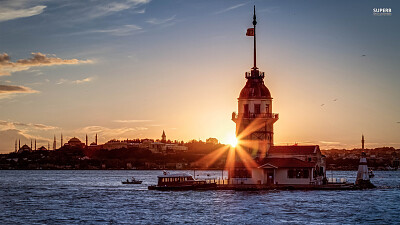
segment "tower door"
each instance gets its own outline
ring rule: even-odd
[[[265,169],[264,172],[264,184],[270,185],[274,184],[274,170],[272,169]]]

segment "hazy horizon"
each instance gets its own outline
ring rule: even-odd
[[[330,2],[308,1],[185,1],[173,0],[163,1],[149,0],[91,1],[20,0],[0,2],[0,118],[0,153],[13,152],[15,139],[21,139],[21,144],[30,144],[30,139],[37,139],[39,147],[53,141],[53,136],[57,135],[57,147],[63,132],[64,143],[74,136],[84,141],[87,133],[91,144],[97,132],[101,144],[111,139],[160,138],[164,129],[168,139],[188,141],[214,137],[225,144],[235,133],[235,123],[231,121],[231,113],[237,110],[237,98],[246,81],[243,74],[252,68],[252,39],[245,35],[247,28],[251,27],[253,4],[257,11],[257,65],[266,75],[264,81],[273,96],[273,111],[280,114],[274,126],[275,144],[318,144],[322,149],[339,148],[359,148],[362,133],[366,140],[365,148],[390,147],[400,148],[400,111],[399,98],[400,40],[398,8],[400,4],[395,1],[334,1]],[[392,16],[374,16],[372,10],[377,7],[392,8]]]

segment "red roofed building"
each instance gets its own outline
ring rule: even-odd
[[[323,183],[323,179],[325,176],[325,156],[322,156],[318,146],[315,146],[315,152],[310,151],[306,148],[294,148],[295,150],[288,152],[288,149],[295,146],[278,146],[281,147],[286,147],[286,149],[282,151],[277,151],[261,159],[254,159],[255,165],[244,162],[235,164],[235,165],[229,172],[230,183],[235,184],[253,184],[276,185],[319,185]],[[311,147],[309,146],[300,146],[303,147]],[[301,151],[306,149],[306,151]]]

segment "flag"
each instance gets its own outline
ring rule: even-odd
[[[248,28],[246,34],[246,36],[254,36],[254,28]]]

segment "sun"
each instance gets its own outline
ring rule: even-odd
[[[238,141],[235,135],[232,135],[228,137],[227,140],[228,144],[232,147],[236,147],[236,146],[238,143]]]

